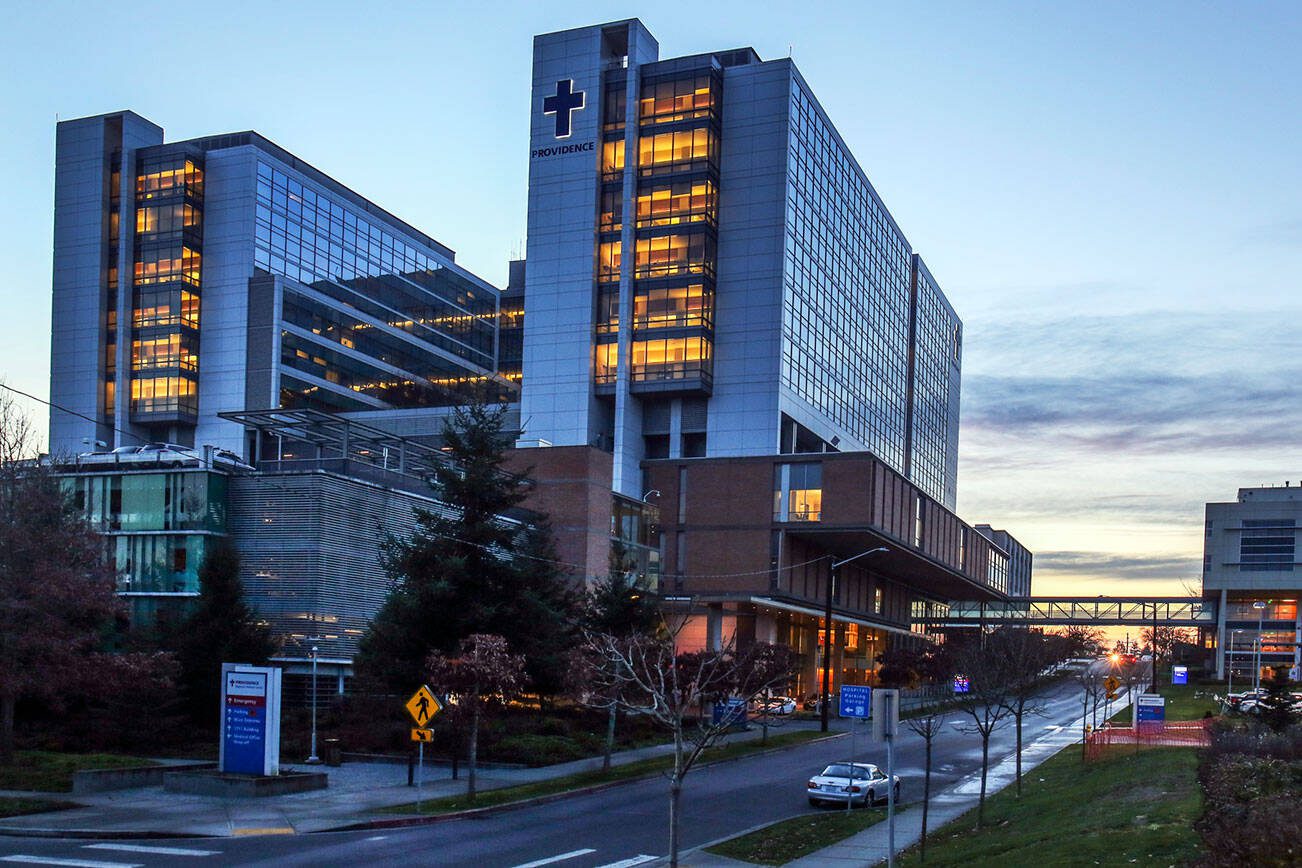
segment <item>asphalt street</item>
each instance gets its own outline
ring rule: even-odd
[[[0,864],[38,864],[108,868],[129,866],[226,865],[254,866],[423,865],[517,868],[557,865],[563,868],[623,868],[651,861],[668,853],[668,785],[661,777],[532,807],[402,829],[296,835],[166,841],[81,841],[22,838],[0,839]],[[886,764],[884,746],[871,742],[862,724],[855,735],[842,737],[770,754],[698,768],[688,775],[683,794],[682,848],[686,850],[791,816],[834,808],[810,808],[804,782],[830,761],[849,759]],[[934,744],[932,778],[933,793],[980,768],[980,738],[965,729],[963,714],[951,712]],[[1082,714],[1081,689],[1070,679],[1045,691],[1042,710],[1025,722],[1026,741],[1079,724]],[[921,798],[924,754],[923,740],[902,725],[896,749],[896,771],[903,779],[903,804]],[[991,750],[991,767],[1013,752],[1014,732],[1010,723],[994,733]]]

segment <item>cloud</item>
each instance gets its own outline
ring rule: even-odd
[[[1107,453],[1160,453],[1266,449],[1296,449],[1302,424],[1302,401],[1298,401],[1302,375],[1296,323],[1302,311],[1275,311],[1267,313],[1216,316],[1181,312],[1153,312],[1149,315],[1009,323],[1005,331],[985,345],[985,354],[964,377],[963,431],[977,443],[1031,441],[1045,449]],[[1028,459],[1045,461],[1044,455],[1032,454]]]
[[[1082,551],[1049,551],[1034,553],[1033,573],[1037,575],[1048,573],[1056,580],[1068,575],[1117,580],[1167,580],[1171,581],[1198,580],[1201,569],[1198,559],[1177,553],[1143,555]]]

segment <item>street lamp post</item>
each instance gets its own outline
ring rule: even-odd
[[[885,547],[876,547],[845,559],[832,561],[826,595],[824,627],[822,686],[820,701],[821,713],[820,718],[821,722],[820,726],[821,732],[827,732],[829,728],[830,682],[830,667],[833,636],[832,615],[834,590],[840,567],[859,558],[876,553],[890,551]]]
[[[317,723],[316,719],[317,705],[317,668],[318,646],[313,645],[311,649],[312,661],[311,719],[311,732],[310,755],[305,762],[309,764],[320,764],[321,761],[317,754]]]
[[[1232,688],[1233,670],[1233,659],[1235,643],[1235,637],[1243,631],[1240,629],[1232,629],[1227,651],[1229,657],[1228,672],[1227,697],[1233,692]]]
[[[1256,600],[1252,605],[1258,612],[1259,621],[1256,644],[1256,651],[1254,681],[1254,695],[1258,692],[1260,684],[1261,660],[1263,640],[1263,622],[1264,612],[1267,606],[1267,601]]]

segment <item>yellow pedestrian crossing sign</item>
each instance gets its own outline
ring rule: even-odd
[[[442,705],[426,685],[422,685],[405,704],[406,708],[418,727],[423,727],[442,709]]]
[[[1115,699],[1121,683],[1119,679],[1115,676],[1110,675],[1105,681],[1105,688],[1108,699]]]

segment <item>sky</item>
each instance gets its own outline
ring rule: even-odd
[[[892,213],[965,322],[958,514],[1005,528],[1036,553],[1033,592],[1039,595],[1181,594],[1198,586],[1204,502],[1234,500],[1238,487],[1302,482],[1302,111],[1302,7],[1295,3],[1098,2],[602,3],[225,3],[196,6],[140,0],[129,4],[32,3],[8,9],[0,47],[0,255],[8,275],[0,285],[0,380],[47,398],[55,121],[129,108],[164,127],[169,141],[252,128],[456,250],[458,262],[498,286],[524,247],[532,35],[626,17],[642,17],[667,57],[751,45],[765,59],[791,55]]]

